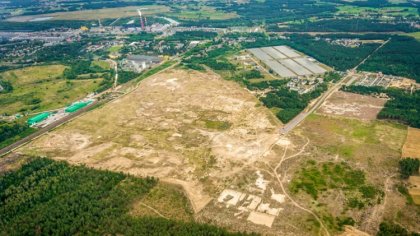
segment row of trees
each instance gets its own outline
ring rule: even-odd
[[[226,231],[213,226],[197,224],[193,222],[187,223],[177,222],[161,218],[139,218],[129,215],[129,209],[133,202],[146,194],[157,184],[157,180],[153,178],[137,178],[119,173],[95,170],[80,166],[71,166],[65,163],[39,158],[35,158],[16,171],[0,176],[0,232],[7,235],[126,235],[231,235]]]

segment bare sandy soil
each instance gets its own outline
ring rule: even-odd
[[[420,129],[413,128],[409,127],[408,130],[406,141],[403,147],[402,152],[402,156],[403,158],[407,157],[416,158],[420,159]]]
[[[322,106],[318,111],[319,114],[331,115],[356,118],[363,120],[375,120],[377,115],[383,107],[386,101],[386,99],[379,98],[351,93],[344,92],[338,91],[331,96]]]
[[[199,211],[219,192],[225,187],[225,180],[245,167],[260,159],[277,139],[280,124],[267,109],[260,105],[258,100],[238,84],[223,80],[214,74],[180,70],[172,70],[156,75],[143,81],[137,90],[87,114],[40,138],[19,150],[21,153],[47,156],[59,160],[65,160],[73,164],[84,164],[91,167],[125,172],[138,176],[155,176],[167,182],[179,184],[184,187],[195,211]]]

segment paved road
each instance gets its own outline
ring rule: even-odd
[[[340,87],[344,84],[350,83],[354,74],[359,66],[361,65],[368,59],[377,51],[381,48],[391,40],[391,38],[390,38],[378,47],[363,60],[361,62],[348,72],[346,76],[342,78],[339,82],[327,90],[315,103],[311,108],[308,108],[303,111],[286,124],[280,129],[280,133],[283,135],[287,134],[289,132],[298,125],[309,115],[317,110],[325,101],[327,99],[334,93],[339,90]]]
[[[79,111],[72,113],[65,117],[45,127],[40,129],[26,137],[0,150],[0,157],[5,155],[16,149],[33,140],[39,136],[75,118],[87,111],[94,105],[100,103],[96,101],[95,101],[88,106],[79,110]]]
[[[354,74],[351,71],[347,76],[343,77],[340,81],[329,89],[322,95],[318,99],[312,107],[308,109],[308,108],[303,111],[286,124],[280,129],[280,133],[283,135],[287,134],[289,132],[299,124],[309,115],[315,111],[323,104],[326,99],[330,97],[333,93],[337,91],[350,76]]]

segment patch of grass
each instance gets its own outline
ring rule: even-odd
[[[303,191],[310,195],[313,199],[318,199],[319,195],[327,190],[334,189],[344,191],[346,196],[350,196],[348,202],[349,207],[354,208],[361,208],[368,204],[372,204],[376,202],[375,200],[379,198],[381,191],[374,186],[367,183],[364,172],[360,170],[355,170],[345,163],[336,163],[330,162],[319,164],[315,163],[313,162],[307,162],[303,168],[297,173],[295,175],[289,187],[293,193],[298,193],[299,191]]]
[[[343,144],[344,145],[332,145],[322,148],[323,149],[327,152],[333,154],[338,154],[340,157],[351,158],[354,156],[355,147],[351,145],[347,145]]]
[[[111,69],[111,66],[109,62],[102,60],[94,60],[96,61],[92,61],[91,65],[93,66],[97,66],[103,69],[107,70]]]
[[[218,121],[210,120],[206,120],[205,122],[206,128],[211,129],[219,130],[221,131],[229,129],[231,127],[231,123],[224,121]]]
[[[108,52],[113,53],[119,52],[123,47],[123,45],[117,45],[110,47],[108,50]]]
[[[197,6],[190,5],[186,6],[180,7],[173,9],[173,13],[166,14],[169,16],[177,18],[183,20],[191,20],[195,21],[200,20],[224,20],[236,18],[238,17],[238,15],[234,13],[225,12],[208,6]]]
[[[418,16],[418,13],[416,8],[412,7],[387,7],[379,8],[367,7],[351,6],[348,5],[344,6],[340,6],[337,8],[340,10],[336,13],[338,14],[362,15],[383,14],[381,15],[388,16],[406,16],[411,15]]]
[[[147,195],[138,202],[134,204],[134,208],[131,212],[132,215],[137,216],[153,216],[157,217],[158,215],[140,203],[145,204],[155,209],[166,217],[186,222],[193,221],[193,212],[190,205],[189,201],[184,192],[182,187],[170,184],[160,183],[152,189]]]
[[[407,202],[409,205],[413,205],[414,203],[412,196],[410,195],[407,188],[402,184],[398,184],[397,187],[398,192],[399,192],[405,197]]]
[[[420,32],[413,32],[411,33],[406,33],[403,35],[408,36],[409,36],[414,38],[419,41],[420,41]]]

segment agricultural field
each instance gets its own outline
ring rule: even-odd
[[[338,91],[329,98],[326,101],[320,108],[316,113],[327,115],[346,117],[350,118],[350,117],[359,119],[364,120],[374,120],[377,116],[386,103],[386,99],[382,98],[377,98],[370,96]]]
[[[409,127],[408,130],[406,140],[402,150],[402,158],[410,157],[412,158],[416,158],[420,159],[420,129],[414,128]]]
[[[87,10],[64,12],[60,12],[47,14],[35,15],[29,15],[12,17],[7,19],[7,21],[14,22],[27,22],[45,20],[89,20],[108,19],[112,19],[122,17],[138,16],[137,9],[142,8],[148,8],[142,11],[144,15],[152,15],[164,13],[170,10],[168,7],[160,5],[145,5],[143,6],[134,6],[114,8],[108,8],[91,10]]]
[[[419,16],[417,9],[418,8],[412,7],[387,7],[381,8],[365,7],[355,6],[345,5],[347,6],[342,6],[336,7],[340,10],[335,14],[339,14],[358,15],[363,16],[363,15],[367,16],[375,14],[379,14],[383,16],[410,16],[408,15],[415,16]]]
[[[102,79],[77,80],[64,80],[63,73],[66,67],[62,65],[49,65],[45,66],[35,66],[14,70],[7,71],[0,74],[1,79],[9,82],[13,88],[12,92],[0,93],[0,114],[6,113],[10,115],[20,112],[30,112],[30,113],[59,108],[69,104],[76,100],[85,96],[94,91],[99,85]]]
[[[275,142],[280,124],[268,109],[264,108],[255,97],[234,82],[223,80],[210,72],[198,72],[174,69],[145,79],[136,90],[65,125],[21,149],[20,152],[32,155],[44,155],[59,160],[65,160],[73,164],[85,164],[90,167],[124,172],[137,176],[155,176],[166,182],[183,186],[192,204],[192,208],[196,213],[203,208],[217,192],[225,187],[224,181],[258,159]]]
[[[202,20],[226,20],[233,19],[239,17],[238,15],[233,12],[226,12],[218,10],[212,7],[199,5],[200,6],[192,5],[185,5],[183,6],[176,6],[172,7],[171,12],[172,13],[167,13],[168,16],[177,18],[181,20],[191,20],[195,21]]]

